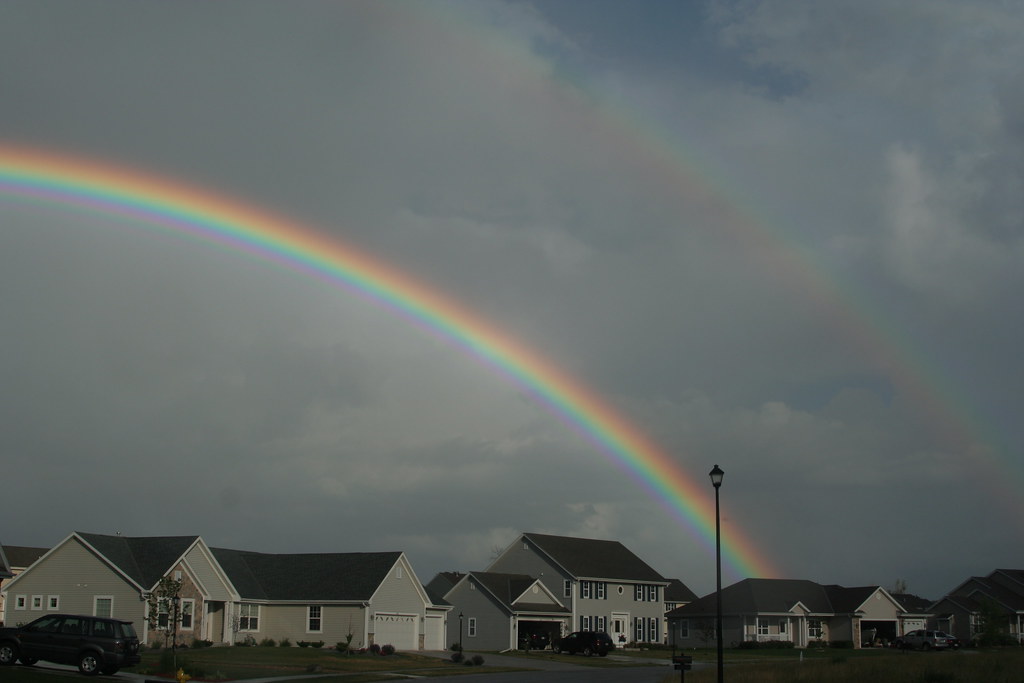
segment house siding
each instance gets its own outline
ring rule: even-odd
[[[531,544],[527,544],[529,549],[523,549],[524,544],[520,543],[508,550],[491,564],[487,571],[499,573],[524,574],[538,578],[552,594],[565,602],[569,600],[563,598],[563,580],[570,580],[574,578],[541,555]]]
[[[368,624],[372,630],[376,613],[386,613],[407,615],[412,614],[416,615],[416,632],[418,636],[417,649],[423,649],[427,601],[407,559],[402,555],[384,578],[370,601]]]
[[[96,596],[112,597],[112,616],[134,622],[139,632],[144,631],[146,604],[140,597],[139,590],[76,540],[69,539],[49,553],[45,561],[34,566],[32,571],[19,576],[9,589],[4,624],[11,625],[26,623],[53,610],[47,610],[47,600],[52,594],[59,597],[58,611],[62,613],[93,614]],[[15,595],[26,595],[30,598],[25,610],[15,610]],[[31,610],[31,598],[34,594],[43,596],[42,610]]]
[[[345,643],[350,632],[353,636],[350,646],[354,649],[365,647],[366,641],[363,626],[363,612],[361,606],[327,605],[319,603],[288,605],[261,605],[261,622],[258,636],[254,635],[257,641],[270,638],[279,643],[286,638],[294,645],[301,640],[312,642],[323,641],[326,648],[334,647],[338,643]],[[313,633],[307,631],[308,606],[318,604],[321,608],[321,631]]]
[[[189,568],[204,591],[206,600],[224,602],[232,600],[231,591],[224,578],[215,568],[209,556],[201,548],[197,543],[186,555],[185,559]]]
[[[511,626],[511,616],[502,607],[498,605],[487,591],[476,585],[470,577],[458,584],[450,595],[449,601],[457,605],[463,615],[461,641],[460,630],[459,610],[449,616],[447,640],[453,643],[462,643],[465,650],[495,650],[502,651],[514,647],[513,639],[515,635]],[[470,619],[476,619],[476,636],[470,636],[469,631]]]

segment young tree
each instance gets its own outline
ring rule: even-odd
[[[155,589],[148,596],[147,622],[150,630],[160,629],[165,631],[165,643],[168,637],[172,638],[172,647],[176,647],[177,628],[181,621],[180,600],[181,580],[177,580],[165,575],[158,583]]]

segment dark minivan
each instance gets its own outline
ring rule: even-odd
[[[139,640],[130,621],[90,616],[57,614],[44,616],[20,627],[0,629],[0,665],[10,665],[17,661],[29,666],[40,660],[77,665],[81,673],[86,675],[113,674],[123,667],[136,665],[140,661]]]

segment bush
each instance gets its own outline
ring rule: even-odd
[[[305,648],[309,647],[310,643],[306,641],[301,640],[296,642],[297,646],[301,648]]]
[[[479,666],[483,665],[485,659],[481,655],[477,654],[472,657],[472,661],[474,665]]]
[[[395,654],[395,647],[391,644],[383,644],[380,649],[380,654],[386,656]]]
[[[259,644],[262,647],[272,647],[276,646],[275,640],[271,638],[266,638],[261,640]]]
[[[310,643],[310,645],[314,648],[318,649],[323,647],[325,643],[321,640],[322,641],[315,641]]]
[[[464,657],[462,653],[457,651],[452,654],[450,658],[453,663],[460,663]]]
[[[289,638],[285,637],[280,641],[279,646],[280,647],[291,647],[291,643]]]
[[[194,639],[192,642],[191,647],[196,649],[212,647],[214,641],[208,640],[198,639]]]

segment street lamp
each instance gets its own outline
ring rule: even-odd
[[[721,537],[719,491],[725,472],[716,464],[709,474],[715,490],[716,528],[716,586],[717,616],[716,627],[717,649],[717,682],[724,683],[723,642],[723,629],[722,620],[723,616],[722,601],[721,568]]]
[[[462,653],[463,651],[463,621],[464,615],[460,610],[459,617],[460,629],[459,648],[459,652]]]

